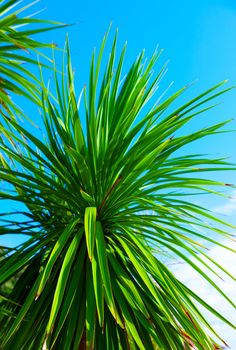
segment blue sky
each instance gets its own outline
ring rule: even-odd
[[[76,73],[76,84],[79,90],[88,80],[89,63],[93,48],[98,47],[104,34],[112,20],[111,38],[117,27],[119,31],[119,47],[121,48],[125,41],[129,42],[126,58],[126,68],[130,65],[140,51],[145,48],[146,56],[150,57],[157,45],[164,50],[157,69],[165,62],[169,60],[168,71],[162,83],[163,91],[173,80],[172,92],[191,82],[196,82],[187,92],[185,98],[189,99],[201,91],[225,79],[229,79],[229,84],[236,85],[236,43],[235,39],[236,27],[236,3],[232,0],[197,0],[189,1],[185,0],[167,1],[152,0],[148,1],[121,0],[116,2],[106,1],[84,1],[68,0],[64,2],[42,0],[36,7],[36,9],[46,8],[40,17],[53,19],[67,23],[74,23],[74,25],[65,29],[41,35],[41,39],[55,42],[59,47],[63,47],[66,35],[69,34],[73,62]],[[232,162],[236,162],[236,133],[226,134],[200,141],[190,146],[187,153],[210,153],[215,156],[224,155],[229,156]],[[195,122],[195,127],[204,126],[230,118],[235,119],[227,128],[236,130],[236,106],[235,101],[236,89],[219,98],[219,102],[223,102],[220,106],[205,115]],[[236,193],[232,192],[233,199],[229,200],[212,197],[204,198],[204,204],[199,198],[199,202],[227,218],[236,224]],[[221,174],[220,179],[228,183],[236,183],[234,174],[230,172]],[[232,332],[228,331],[232,348],[236,348],[236,339]],[[13,244],[21,239],[14,241],[8,239],[0,240],[0,244]],[[179,269],[178,274],[188,273],[184,266],[183,270]],[[202,283],[203,292],[209,292]],[[229,265],[232,260],[226,259]],[[2,204],[1,210],[5,210]]]

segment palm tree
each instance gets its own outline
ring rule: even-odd
[[[163,258],[167,254],[182,260],[196,270],[222,295],[235,307],[233,303],[204,270],[217,274],[211,263],[234,279],[224,268],[206,254],[205,244],[210,243],[232,250],[220,243],[220,236],[232,238],[229,229],[230,225],[216,217],[208,210],[190,200],[198,193],[219,193],[210,188],[229,185],[201,177],[202,172],[233,169],[234,167],[224,159],[214,159],[199,155],[180,156],[176,151],[198,139],[221,132],[226,122],[204,128],[190,134],[173,136],[187,123],[212,107],[209,102],[231,88],[222,88],[225,82],[218,84],[181,106],[174,107],[185,87],[166,99],[150,105],[149,101],[153,99],[165,68],[154,75],[154,66],[161,52],[155,52],[149,61],[145,62],[143,51],[137,58],[124,78],[122,70],[126,46],[116,59],[116,34],[104,73],[101,73],[101,63],[107,35],[103,41],[96,61],[94,52],[92,57],[88,90],[84,88],[77,100],[74,85],[74,78],[68,41],[66,47],[67,64],[62,67],[61,75],[54,64],[55,97],[42,81],[42,116],[47,138],[37,137],[16,119],[3,114],[1,150],[1,179],[10,185],[1,193],[1,198],[19,202],[28,207],[23,213],[26,221],[2,222],[1,234],[25,234],[30,238],[0,262],[1,271],[0,284],[4,283],[18,273],[23,271],[8,298],[1,303],[2,315],[0,321],[2,350],[59,349],[67,350],[90,349],[149,349],[179,350],[184,349],[221,349],[215,340],[222,344],[222,340],[199,309],[200,305],[229,325],[236,329],[224,316],[177,279],[166,265]],[[210,229],[217,238],[208,235]]]

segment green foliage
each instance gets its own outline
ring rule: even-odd
[[[49,30],[64,26],[65,25],[52,21],[47,21],[34,18],[31,16],[21,16],[22,13],[35,4],[35,2],[29,3],[22,7],[19,7],[19,1],[15,0],[1,1],[0,2],[0,87],[0,108],[6,109],[8,112],[10,107],[16,108],[11,98],[12,93],[18,94],[26,97],[35,103],[40,104],[40,95],[37,93],[40,83],[34,74],[28,69],[24,67],[24,63],[31,64],[38,64],[38,61],[29,56],[29,50],[40,53],[37,49],[48,47],[52,47],[52,45],[48,44],[32,39],[32,35],[38,34]]]
[[[205,250],[204,241],[220,245],[216,239],[209,238],[209,229],[217,235],[232,238],[227,229],[230,225],[213,216],[208,210],[191,202],[189,195],[195,193],[213,193],[211,186],[223,186],[227,184],[203,178],[199,174],[213,170],[233,170],[233,166],[224,159],[211,159],[201,155],[179,156],[176,152],[195,140],[221,132],[226,122],[206,127],[187,135],[177,134],[182,127],[211,107],[208,103],[229,89],[223,89],[224,81],[177,108],[173,104],[186,89],[182,89],[166,99],[149,107],[148,101],[154,96],[165,68],[154,75],[154,66],[161,52],[156,52],[147,63],[144,59],[144,52],[139,55],[124,78],[121,74],[126,47],[116,60],[116,35],[115,37],[105,70],[101,75],[101,62],[106,40],[105,36],[96,61],[94,52],[92,57],[88,90],[84,88],[78,101],[74,89],[74,77],[70,59],[69,44],[66,45],[67,64],[62,67],[62,76],[54,69],[56,93],[54,98],[42,81],[42,112],[47,138],[37,137],[19,122],[3,115],[1,149],[1,162],[0,177],[10,186],[0,193],[1,198],[19,202],[27,206],[28,211],[23,212],[27,220],[16,227],[14,222],[1,226],[1,234],[27,234],[30,240],[21,244],[15,252],[0,261],[1,274],[0,284],[4,283],[17,274],[23,271],[8,300],[4,300],[1,305],[3,311],[0,321],[2,350],[37,349],[149,349],[181,350],[194,348],[203,350],[219,348],[211,338],[218,337],[222,341],[200,311],[197,303],[235,329],[231,323],[175,277],[163,262],[163,255],[167,252],[184,261],[197,271],[222,295],[235,307],[233,303],[204,270],[218,274],[203,260]],[[86,126],[83,122],[82,112],[85,114]],[[199,233],[198,227],[205,232]]]
[[[19,272],[19,273],[15,275],[10,279],[0,286],[0,302],[3,300],[7,300],[6,298],[8,297],[12,290],[14,288],[17,281],[22,273],[22,271]],[[11,249],[7,249],[4,247],[5,248],[0,248],[0,261],[5,258],[7,254],[11,251]]]

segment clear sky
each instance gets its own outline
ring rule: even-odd
[[[187,92],[186,98],[191,98],[196,94],[225,79],[229,79],[229,84],[236,85],[236,0],[182,0],[170,1],[150,0],[142,1],[138,0],[102,1],[83,1],[69,0],[65,1],[43,0],[35,6],[38,9],[46,7],[45,11],[39,16],[49,19],[53,19],[67,23],[76,24],[63,30],[54,31],[41,35],[41,39],[57,43],[62,48],[67,32],[69,35],[73,62],[76,72],[76,79],[78,88],[82,87],[88,80],[89,63],[93,47],[99,47],[101,40],[111,21],[113,23],[111,33],[112,35],[118,26],[119,32],[119,42],[120,48],[127,40],[128,46],[126,58],[126,68],[130,65],[140,51],[145,48],[147,57],[150,57],[157,45],[164,50],[159,67],[166,61],[170,60],[167,74],[163,82],[163,91],[173,80],[172,92],[189,83],[197,81]],[[236,162],[236,133],[229,133],[198,142],[190,146],[187,153],[210,153],[216,156],[223,155],[230,156],[232,161]],[[236,130],[236,89],[218,99],[223,104],[202,117],[195,126],[203,126],[230,118],[235,119],[227,128]],[[203,204],[223,215],[235,223],[236,205],[236,192],[232,193],[233,199],[227,200],[211,197],[206,201],[205,196]],[[223,173],[220,178],[227,183],[236,183],[234,173]],[[228,330],[228,336],[232,349],[236,349],[236,334]],[[12,240],[0,240],[0,244],[13,244]],[[187,274],[187,268],[178,269],[179,274]],[[202,292],[210,293],[208,289],[202,284]],[[228,265],[233,261],[226,258]]]

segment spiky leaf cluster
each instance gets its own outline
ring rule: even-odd
[[[154,66],[161,52],[155,52],[149,61],[144,61],[144,53],[140,54],[124,77],[122,70],[126,47],[116,59],[116,36],[103,74],[101,71],[101,62],[106,40],[105,36],[96,61],[94,52],[92,57],[88,90],[84,88],[78,100],[75,93],[73,72],[70,61],[70,52],[67,44],[67,64],[60,75],[54,67],[56,96],[42,84],[42,114],[47,138],[36,135],[16,120],[5,118],[6,124],[0,128],[3,138],[0,146],[2,155],[1,179],[9,184],[9,188],[0,193],[1,198],[19,202],[26,206],[25,221],[6,223],[2,220],[1,234],[25,234],[29,236],[29,240],[0,262],[1,272],[0,283],[4,283],[18,272],[24,270],[8,299],[2,302],[3,315],[0,320],[2,350],[37,349],[115,349],[161,349],[170,350],[193,349],[210,350],[219,348],[211,338],[218,336],[198,308],[199,304],[223,321],[235,328],[219,311],[215,310],[185,285],[178,280],[164,262],[163,257],[167,254],[174,255],[196,270],[221,294],[235,307],[233,303],[210,277],[206,271],[216,273],[210,263],[222,268],[206,254],[204,244],[209,242],[221,245],[209,235],[209,230],[219,236],[232,237],[223,227],[224,223],[215,217],[207,210],[195,204],[190,194],[214,192],[211,187],[226,184],[203,177],[205,171],[234,169],[225,159],[214,159],[201,155],[178,155],[177,151],[194,141],[219,132],[226,122],[209,126],[188,134],[181,134],[181,128],[210,108],[209,102],[227,90],[222,88],[223,83],[217,85],[182,105],[175,107],[180,95],[185,91],[186,87],[161,101],[156,97],[158,103],[147,104],[154,97],[164,70],[154,74]]]

